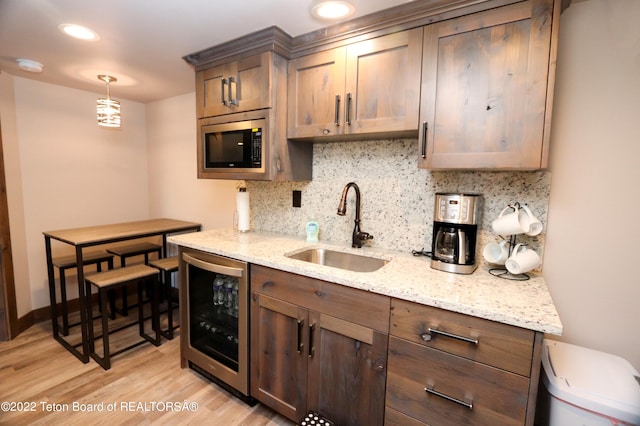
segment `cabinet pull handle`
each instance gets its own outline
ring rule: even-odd
[[[228,87],[228,94],[229,102],[228,100],[229,105],[234,105],[238,106],[240,104],[239,103],[238,99],[233,97],[232,92],[232,83],[235,85],[236,89],[236,97],[237,95],[237,83],[234,77],[230,76],[228,79],[229,82]]]
[[[335,96],[335,106],[334,123],[337,127],[338,126],[340,125],[339,120],[339,114],[340,100],[340,96],[341,95],[337,94]]]
[[[433,328],[428,328],[427,332],[420,335],[420,337],[425,341],[429,341],[436,337],[431,335],[438,335],[455,339],[459,340],[476,345],[479,345],[479,340],[462,336],[457,335],[443,331]]]
[[[316,325],[315,323],[309,325],[309,350],[308,354],[309,358],[312,358],[314,354],[315,350],[314,343],[314,337]]]
[[[226,78],[222,78],[221,81],[221,99],[222,105],[227,106],[228,106],[228,103],[226,99],[225,98],[225,85],[227,85],[227,80]]]
[[[304,326],[304,320],[298,320],[297,323],[297,351],[298,353],[302,353],[303,348],[304,344],[303,345],[302,337]]]
[[[425,121],[422,124],[423,136],[422,134],[421,153],[421,157],[426,160],[427,140],[428,123],[429,122]]]
[[[350,126],[352,124],[351,121],[351,113],[350,115],[352,97],[351,93],[347,93],[346,99],[345,114],[345,120],[346,124]]]
[[[455,398],[440,392],[436,391],[433,386],[426,386],[425,391],[429,394],[431,394],[463,406],[471,410],[473,409],[473,401],[463,400]]]

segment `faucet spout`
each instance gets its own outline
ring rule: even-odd
[[[356,183],[350,182],[344,187],[338,207],[337,214],[345,217],[347,208],[346,204],[347,202],[347,196],[350,188],[354,188],[356,195],[356,204],[355,221],[352,237],[352,247],[357,248],[361,248],[364,240],[373,239],[373,236],[360,230],[360,210],[361,200],[359,187]]]

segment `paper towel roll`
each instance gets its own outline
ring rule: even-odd
[[[236,199],[237,221],[237,230],[240,232],[244,232],[249,231],[250,227],[250,216],[249,218],[250,209],[249,194],[246,190],[246,188],[240,188],[237,194]]]

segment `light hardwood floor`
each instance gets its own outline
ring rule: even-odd
[[[93,361],[83,364],[53,339],[49,323],[38,323],[10,342],[0,342],[0,412],[0,424],[17,425],[73,425],[162,424],[246,425],[254,426],[265,425],[290,426],[294,424],[260,404],[250,407],[191,369],[181,369],[179,357],[179,328],[175,339],[169,341],[165,339],[159,347],[145,344],[113,358],[111,370],[106,371]],[[186,403],[191,407],[190,411],[169,408],[169,403]],[[22,408],[23,412],[7,411],[7,403],[14,409]],[[103,411],[89,412],[90,407]],[[49,411],[57,408],[63,411]]]

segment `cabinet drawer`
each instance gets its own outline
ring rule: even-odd
[[[425,423],[419,421],[411,417],[388,406],[385,406],[385,415],[384,426],[425,426]]]
[[[390,298],[385,296],[324,281],[256,265],[251,265],[251,291],[279,299],[301,306],[385,333],[389,332],[389,320]]]
[[[457,356],[390,336],[389,347],[386,406],[433,425],[458,425],[463,424],[486,425],[524,425],[527,406],[529,383],[527,378]],[[440,396],[426,392],[426,386],[441,394]],[[446,397],[458,400],[454,402]]]
[[[401,300],[392,299],[390,334],[424,346],[437,349],[529,377],[531,373],[531,367],[535,332],[517,327]],[[473,343],[459,338],[478,341]],[[437,334],[443,332],[450,335]]]

